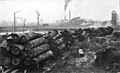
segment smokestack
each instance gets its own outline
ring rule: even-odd
[[[66,20],[66,13],[67,7],[71,0],[65,0],[64,11],[65,13],[64,20]],[[70,17],[71,17],[71,16],[70,15]],[[69,17],[69,19],[70,19],[70,18]]]
[[[69,20],[71,20],[71,10],[69,10]]]

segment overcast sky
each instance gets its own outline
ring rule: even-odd
[[[26,18],[27,20],[27,22],[36,22],[37,20],[36,21],[37,16],[35,12],[35,10],[39,10],[40,14],[40,19],[43,19],[43,22],[53,22],[57,20],[63,19],[65,14],[64,9],[65,0],[0,0],[0,21],[6,20],[7,21],[13,21],[13,13],[16,11],[22,10],[23,11],[16,14],[18,18],[19,17]],[[71,0],[71,1],[68,6],[66,13],[67,16],[68,14],[69,9],[71,10],[72,14],[72,18],[74,17],[81,16],[81,18],[89,19],[100,20],[109,20],[111,16],[111,12],[112,10],[116,10],[118,13],[119,7],[119,0]]]

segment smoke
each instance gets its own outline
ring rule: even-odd
[[[66,11],[67,7],[71,0],[65,0],[64,10]]]

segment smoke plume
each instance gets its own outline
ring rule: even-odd
[[[71,0],[65,0],[64,10],[66,11],[67,7]]]

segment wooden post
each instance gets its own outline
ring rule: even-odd
[[[37,15],[37,26],[39,26],[39,20],[40,14],[38,10],[36,11],[35,11]]]
[[[24,19],[23,31],[24,34],[25,29],[26,19]]]

